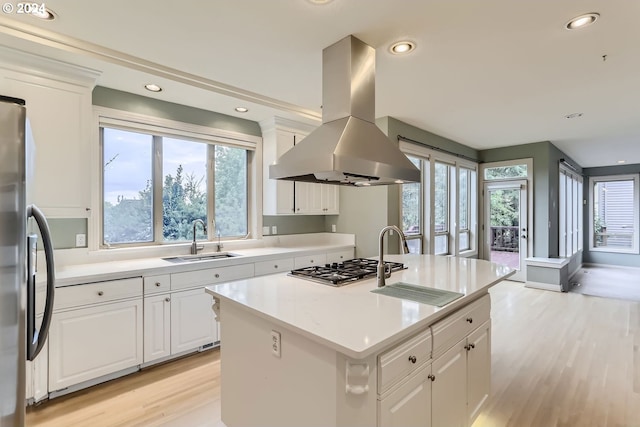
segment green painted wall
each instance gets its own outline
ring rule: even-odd
[[[542,257],[557,257],[559,253],[559,246],[558,233],[559,229],[558,216],[559,159],[564,158],[573,165],[578,164],[548,141],[540,142],[480,151],[480,160],[485,163],[529,158],[533,158],[533,180],[534,192],[533,196],[534,228],[533,243],[535,252],[531,256]]]
[[[206,110],[186,106],[103,87],[98,86],[92,91],[93,105],[105,107],[172,120],[242,133],[255,136],[261,136],[261,131],[258,123],[256,122]]]
[[[86,218],[48,218],[47,222],[49,226],[52,242],[54,249],[66,249],[75,248],[75,238],[76,234],[84,234],[87,240],[88,238],[88,226]],[[38,250],[43,249],[41,236],[38,228],[34,226],[30,226],[29,233],[36,233],[38,236]],[[87,247],[87,244],[81,247]]]
[[[640,254],[627,254],[590,251],[589,248],[590,243],[589,216],[590,201],[589,194],[589,177],[635,174],[640,173],[640,164],[633,164],[631,165],[624,165],[607,167],[587,168],[583,168],[584,183],[583,187],[584,191],[584,198],[586,201],[583,217],[584,230],[583,239],[584,244],[583,257],[583,262],[588,263],[607,264],[637,267],[640,263]],[[640,233],[636,233],[636,240],[640,239]]]
[[[325,220],[324,216],[314,215],[281,215],[277,216],[263,216],[263,226],[277,226],[277,235],[290,234],[315,233],[330,231],[330,225],[328,230],[325,225]]]

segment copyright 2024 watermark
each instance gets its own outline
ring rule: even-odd
[[[3,13],[7,14],[28,15],[32,15],[41,16],[45,15],[47,11],[45,3],[25,2],[12,3],[10,2],[6,2],[2,4],[2,9]]]

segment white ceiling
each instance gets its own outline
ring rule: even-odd
[[[392,117],[476,149],[494,148],[549,140],[583,167],[640,163],[640,27],[635,22],[640,14],[640,1],[617,0],[334,0],[320,7],[307,0],[184,0],[180,1],[130,0],[91,1],[49,0],[45,4],[59,16],[51,23],[13,13],[0,15],[0,44],[100,70],[99,85],[259,121],[274,114],[315,124],[321,116],[321,50],[351,33],[377,49],[376,116]],[[595,25],[573,32],[563,28],[569,19],[589,11],[601,14]],[[388,53],[389,44],[405,37],[417,43],[417,50],[402,58]],[[146,92],[141,86],[152,80],[165,88],[159,95]],[[252,110],[241,116],[232,109],[241,104]],[[565,114],[584,113],[579,119],[565,119]]]

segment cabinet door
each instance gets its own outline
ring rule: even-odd
[[[49,336],[49,391],[56,391],[89,380],[141,364],[143,359],[143,314],[143,304],[141,299],[125,301],[63,312],[54,313]]]
[[[144,362],[148,362],[171,355],[171,307],[170,303],[171,299],[169,294],[163,294],[144,298]]]
[[[468,414],[469,420],[467,425],[471,426],[484,406],[490,394],[491,376],[491,322],[487,321],[475,331],[469,335],[468,340],[469,349],[467,354]]]
[[[339,214],[339,186],[335,185],[322,185],[321,192],[321,201],[323,214]]]
[[[185,351],[192,350],[204,345],[213,343],[217,341],[217,323],[212,309],[213,301],[212,296],[206,293],[203,288],[187,291],[177,292],[171,293],[171,353],[176,354]]]
[[[378,402],[378,426],[383,427],[427,427],[431,426],[431,390],[432,385],[429,375],[431,371],[431,366],[425,366],[411,377],[408,381],[395,391]],[[442,426],[439,424],[434,424],[434,426]]]
[[[90,205],[91,192],[90,147],[91,101],[91,88],[79,86],[21,73],[17,74],[7,71],[5,78],[8,87],[3,95],[15,96],[26,100],[27,112],[35,145],[35,170],[33,178],[33,202],[39,205],[48,217],[88,217],[87,209]]]
[[[435,377],[432,386],[432,425],[440,427],[465,427],[467,420],[467,395],[466,385],[467,375],[466,356],[467,350],[465,349],[466,339],[465,338],[432,362],[432,373]]]
[[[283,180],[275,180],[276,195],[271,195],[265,194],[264,197],[276,197],[276,214],[291,214],[295,213],[294,204],[294,188],[295,184],[293,181]],[[279,130],[276,133],[276,149],[277,157],[279,157],[294,146],[294,136],[292,133]]]

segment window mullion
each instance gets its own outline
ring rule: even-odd
[[[152,200],[153,212],[153,235],[155,243],[163,243],[163,172],[162,167],[163,163],[162,136],[153,136],[153,154],[152,177],[152,186],[153,196]]]
[[[215,222],[215,156],[216,146],[209,143],[207,151],[207,216],[209,224],[208,226],[209,232],[206,234],[209,241],[216,239],[217,235],[217,226]]]

